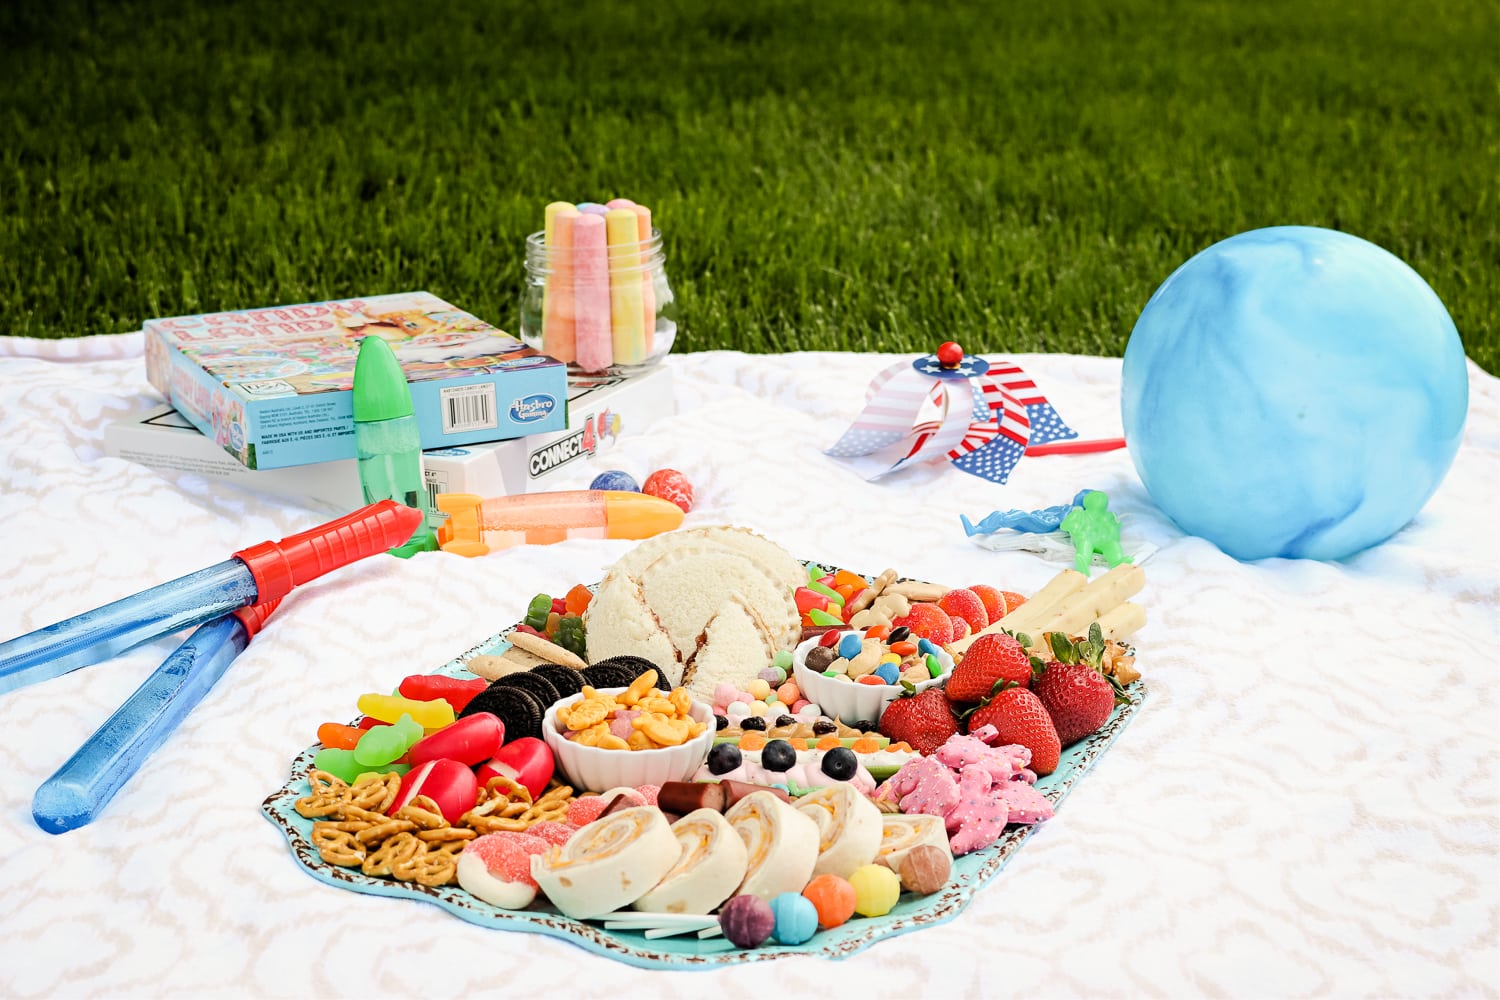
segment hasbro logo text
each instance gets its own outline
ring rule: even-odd
[[[513,421],[523,423],[541,420],[549,416],[556,406],[556,398],[546,394],[536,394],[516,399],[509,408],[509,415]]]

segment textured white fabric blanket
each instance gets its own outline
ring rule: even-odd
[[[557,939],[476,928],[432,906],[335,890],[305,875],[258,808],[323,721],[353,718],[355,697],[451,659],[519,618],[530,595],[597,579],[629,542],[572,542],[467,560],[442,554],[372,559],[296,591],[201,706],[92,825],[59,837],[41,832],[29,816],[32,793],[176,645],[163,639],[109,662],[0,697],[4,789],[0,802],[0,996],[98,995],[449,996],[754,996],[1397,995],[1494,994],[1500,981],[1500,714],[1495,692],[1500,631],[1500,382],[1471,366],[1471,405],[1464,445],[1444,485],[1413,523],[1384,545],[1342,563],[1233,560],[1167,522],[1146,496],[1126,453],[1026,459],[1004,488],[937,465],[869,485],[821,454],[859,407],[866,384],[891,355],[676,355],[677,416],[619,444],[609,464],[642,475],[663,465],[683,469],[698,489],[689,524],[736,523],[761,531],[801,557],[877,572],[887,566],[934,582],[1033,591],[1061,568],[1032,555],[988,552],[965,538],[958,516],[1063,503],[1084,487],[1103,489],[1157,553],[1146,566],[1148,626],[1136,636],[1150,697],[1139,715],[1058,812],[953,923],[882,942],[842,963],[806,957],[709,972],[653,973],[605,960]],[[51,343],[0,338],[0,638],[12,637],[325,520],[324,512],[186,475],[174,479],[102,454],[103,426],[152,405],[136,335]],[[1086,438],[1118,435],[1118,359],[1033,355],[1017,358]],[[585,487],[591,469],[558,487]]]

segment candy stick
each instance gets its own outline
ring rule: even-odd
[[[615,198],[606,203],[606,207],[611,210],[632,208],[636,205],[632,200],[623,198]]]
[[[628,209],[612,209],[606,216],[609,249],[610,297],[610,310],[613,353],[616,364],[638,364],[645,360],[638,226],[636,214]]]
[[[1122,449],[1126,447],[1126,440],[1122,437],[1088,440],[1060,440],[1044,444],[1028,445],[1025,452],[1028,456],[1051,455],[1072,455],[1096,453]]]
[[[653,352],[656,321],[656,305],[654,285],[654,268],[646,257],[652,233],[651,211],[647,206],[633,205],[629,209],[637,215],[638,233],[643,264],[642,287],[644,331],[644,354],[650,356]]]
[[[590,214],[600,216],[605,216],[609,210],[605,206],[594,203],[585,202],[577,205],[579,212],[583,214]]]
[[[587,372],[598,372],[609,368],[613,359],[608,251],[605,218],[584,212],[574,222],[575,343],[578,367]]]
[[[548,274],[544,291],[543,352],[567,364],[576,361],[576,342],[573,276],[573,242],[574,224],[580,213],[573,205],[555,201],[546,207],[545,234]]]

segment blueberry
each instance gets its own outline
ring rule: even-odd
[[[787,715],[781,715],[776,721],[775,725],[778,727],[790,726],[796,724],[796,720],[793,716]]]
[[[765,731],[767,727],[764,717],[748,716],[741,721],[740,725],[743,730]]]
[[[814,722],[812,727],[814,734],[819,736],[832,734],[837,732],[837,725],[831,720],[825,717],[821,717]]]
[[[905,626],[900,626],[893,629],[886,638],[887,643],[894,643],[907,640],[910,634],[909,628]]]
[[[778,739],[767,742],[761,752],[761,763],[767,770],[781,772],[787,771],[796,764],[797,755],[796,751],[787,740]]]
[[[716,715],[715,718],[716,730],[722,730],[728,728],[728,720],[726,715]]]
[[[858,765],[856,754],[850,749],[843,747],[836,747],[826,752],[822,758],[821,767],[824,774],[836,780],[849,780],[855,775]]]
[[[740,749],[732,743],[721,743],[715,745],[708,754],[707,763],[710,772],[715,775],[722,775],[732,771],[739,767],[742,762],[742,755]]]

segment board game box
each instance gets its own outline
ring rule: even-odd
[[[407,376],[424,449],[447,448],[508,439],[566,428],[566,366],[426,291],[365,298],[151,320],[144,325],[148,378],[182,416],[249,469],[273,469],[355,457],[351,393],[358,343],[365,336],[381,336],[391,344]]]

